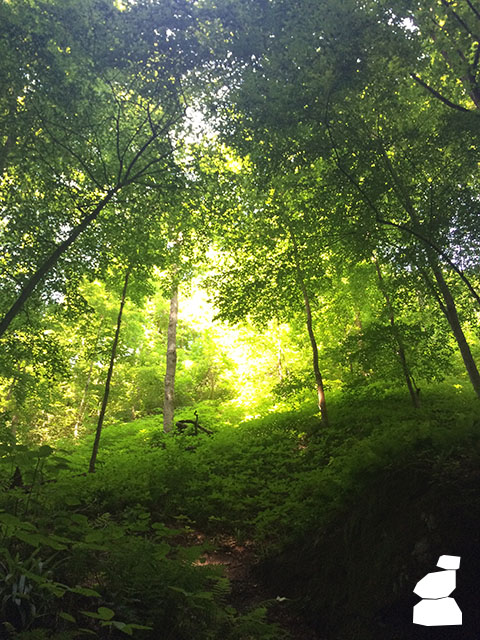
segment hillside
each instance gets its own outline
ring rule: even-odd
[[[213,435],[189,432],[164,434],[156,417],[105,428],[97,473],[85,474],[92,439],[86,438],[76,445],[34,448],[2,446],[2,545],[3,553],[1,587],[5,637],[25,638],[122,637],[127,633],[139,638],[237,638],[241,640],[271,638],[425,638],[412,630],[413,583],[432,568],[435,556],[449,552],[461,555],[464,569],[456,598],[465,612],[464,639],[479,628],[473,588],[480,566],[477,555],[479,503],[478,499],[479,411],[474,399],[461,392],[452,399],[437,389],[429,392],[430,409],[405,409],[398,397],[385,396],[380,403],[338,397],[331,407],[336,429],[322,430],[313,406],[304,404],[301,411],[268,414],[232,427],[209,421]],[[22,472],[22,486],[7,489],[17,464]]]

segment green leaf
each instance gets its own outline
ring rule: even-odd
[[[65,620],[66,620],[73,623],[76,623],[76,619],[70,614],[65,612],[60,612],[58,616]]]
[[[213,598],[213,593],[211,592],[198,592],[200,593],[196,593],[194,597],[200,599],[208,600],[212,600]]]
[[[105,537],[105,533],[103,531],[99,530],[93,530],[88,532],[85,536],[85,542],[88,543],[99,543],[103,541]]]
[[[5,523],[3,524],[18,526],[22,526],[23,524],[19,518],[11,514],[7,513],[0,513],[0,522]]]
[[[16,538],[32,546],[37,547],[41,544],[41,538],[40,534],[36,533],[29,533],[22,531],[17,531],[13,534]]]
[[[71,521],[77,524],[88,524],[88,517],[82,514],[71,514],[69,517]]]
[[[134,635],[133,634],[133,630],[131,625],[127,625],[121,629],[120,630],[124,633],[130,636]]]
[[[134,623],[129,623],[131,624],[127,625],[133,629],[148,630],[153,630],[153,627],[149,626],[136,624]]]
[[[78,549],[84,549],[93,550],[104,551],[108,550],[108,546],[94,543],[80,541],[73,544],[73,548]]]
[[[113,626],[114,626],[118,629],[123,631],[126,625],[126,623],[118,621],[112,621]]]
[[[35,456],[39,458],[44,458],[50,456],[54,451],[54,449],[48,445],[43,445],[35,452]]]
[[[164,542],[161,542],[156,546],[154,554],[156,559],[164,559],[168,554],[171,549],[171,547],[168,543]]]
[[[39,586],[46,589],[55,596],[59,598],[63,597],[63,596],[68,589],[66,585],[62,585],[58,583],[46,581]]]
[[[67,545],[63,543],[66,539],[58,537],[53,535],[49,536],[45,536],[40,534],[35,534],[38,544],[42,544],[56,550],[63,550],[67,549]]]
[[[114,617],[115,613],[114,611],[109,608],[105,607],[99,607],[97,611],[103,620],[110,620]]]
[[[69,591],[73,593],[77,593],[77,594],[90,597],[95,597],[100,598],[101,594],[94,590],[89,588],[76,586],[77,587],[72,587],[68,588]]]
[[[80,613],[88,617],[93,619],[102,620],[102,616],[95,612],[81,611],[80,612]]]
[[[70,465],[68,463],[64,462],[55,462],[54,466],[56,470],[69,469],[70,467]]]

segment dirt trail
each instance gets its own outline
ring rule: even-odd
[[[232,537],[225,536],[215,540],[215,550],[202,554],[201,564],[220,565],[224,567],[226,576],[231,582],[231,591],[229,603],[242,613],[253,608],[264,602],[282,598],[282,594],[272,592],[272,588],[262,583],[255,569],[259,561],[253,543],[247,542],[240,544]],[[281,600],[274,602],[268,607],[269,614],[268,618],[271,622],[275,622],[288,632],[293,640],[327,640],[321,637],[300,618],[293,611],[287,600]]]

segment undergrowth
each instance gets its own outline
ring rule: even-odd
[[[230,602],[228,582],[218,567],[202,565],[201,557],[208,548],[193,542],[198,531],[213,541],[222,534],[233,535],[238,542],[251,540],[267,567],[272,558],[282,588],[282,566],[290,577],[303,566],[310,592],[302,598],[302,607],[319,610],[327,577],[350,558],[337,558],[351,553],[351,576],[330,589],[325,608],[345,609],[345,597],[360,606],[355,589],[372,545],[378,545],[375,561],[367,565],[387,590],[399,579],[385,568],[397,551],[387,540],[395,515],[391,508],[392,499],[402,506],[417,499],[419,483],[446,485],[480,455],[477,402],[468,394],[445,387],[425,391],[423,408],[415,412],[397,397],[337,395],[330,404],[332,427],[323,430],[314,406],[307,403],[298,411],[273,412],[235,426],[218,424],[212,414],[201,422],[214,434],[163,434],[159,417],[108,426],[102,435],[97,473],[86,474],[92,438],[32,449],[6,442],[1,449],[0,481],[4,489],[0,502],[0,604],[5,638],[73,638],[91,635],[113,638],[136,634],[138,638],[262,640],[282,638],[282,631],[267,620],[264,606],[240,614]],[[23,487],[9,487],[17,467],[21,471]],[[416,503],[415,516],[420,521],[428,510]],[[382,604],[376,592],[368,594],[376,607]],[[320,564],[310,558],[320,551],[326,555]],[[378,546],[379,526],[384,526],[383,542]],[[315,577],[308,564],[324,577]],[[298,565],[292,568],[287,556]]]

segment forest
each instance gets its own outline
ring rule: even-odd
[[[141,640],[478,640],[480,634],[480,3],[476,0],[0,0],[0,640],[136,639]],[[453,597],[463,613],[462,624],[414,624],[415,585],[444,554],[461,557]]]

